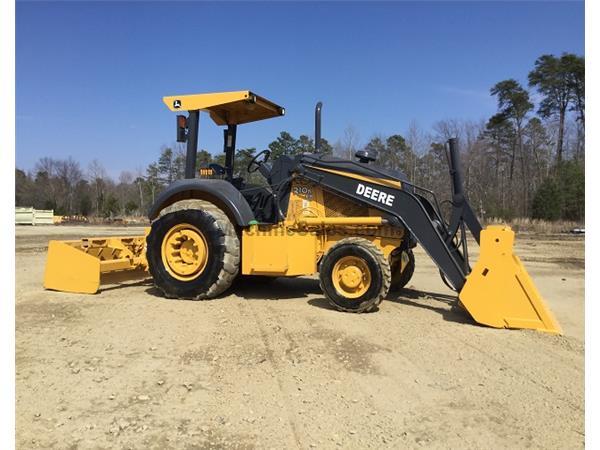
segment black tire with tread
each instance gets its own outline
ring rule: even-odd
[[[388,260],[380,249],[367,239],[356,237],[342,239],[331,248],[322,258],[319,275],[321,289],[331,305],[338,310],[346,312],[360,313],[372,311],[378,306],[388,293],[391,285],[391,270]],[[353,254],[364,259],[370,267],[371,275],[371,285],[366,293],[356,299],[349,299],[338,294],[332,282],[331,272],[336,261],[340,258],[349,254]]]
[[[147,257],[149,270],[153,278],[155,286],[168,298],[177,299],[200,300],[213,298],[219,295],[229,288],[239,272],[240,254],[240,244],[235,228],[225,213],[212,203],[201,200],[182,200],[171,205],[162,210],[159,216],[152,224],[151,230],[147,238]],[[167,231],[178,223],[189,223],[199,228],[207,242],[209,254],[207,265],[201,275],[193,280],[187,281],[178,280],[170,275],[164,266],[161,254],[162,242]]]
[[[409,249],[405,251],[408,255],[409,260],[408,265],[403,272],[399,271],[400,258],[393,262],[391,266],[392,273],[391,290],[397,291],[403,288],[408,284],[412,277],[414,273],[415,267],[415,258],[412,249]]]

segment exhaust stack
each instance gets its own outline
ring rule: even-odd
[[[319,101],[316,105],[315,110],[315,153],[318,153],[320,151],[321,137],[321,116],[322,102]]]

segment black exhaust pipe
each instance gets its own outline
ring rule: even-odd
[[[451,138],[448,140],[449,156],[449,169],[452,182],[453,194],[460,197],[462,199],[464,196],[464,192],[462,172],[460,164],[460,157],[458,145],[456,138]]]
[[[318,153],[320,149],[321,139],[321,116],[322,102],[319,101],[316,105],[315,112],[315,153]]]

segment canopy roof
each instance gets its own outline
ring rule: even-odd
[[[172,96],[163,97],[163,101],[171,111],[188,110],[186,111],[201,110],[208,112],[213,121],[218,125],[236,125],[285,115],[285,109],[266,99],[255,94],[247,90],[239,91]]]

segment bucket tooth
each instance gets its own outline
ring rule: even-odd
[[[532,329],[557,334],[562,332],[561,328],[551,311],[547,306],[519,258],[513,253],[514,233],[509,227],[494,225],[481,231],[480,246],[481,250],[479,259],[468,276],[465,284],[459,295],[460,301],[477,323],[499,328],[513,328]]]

